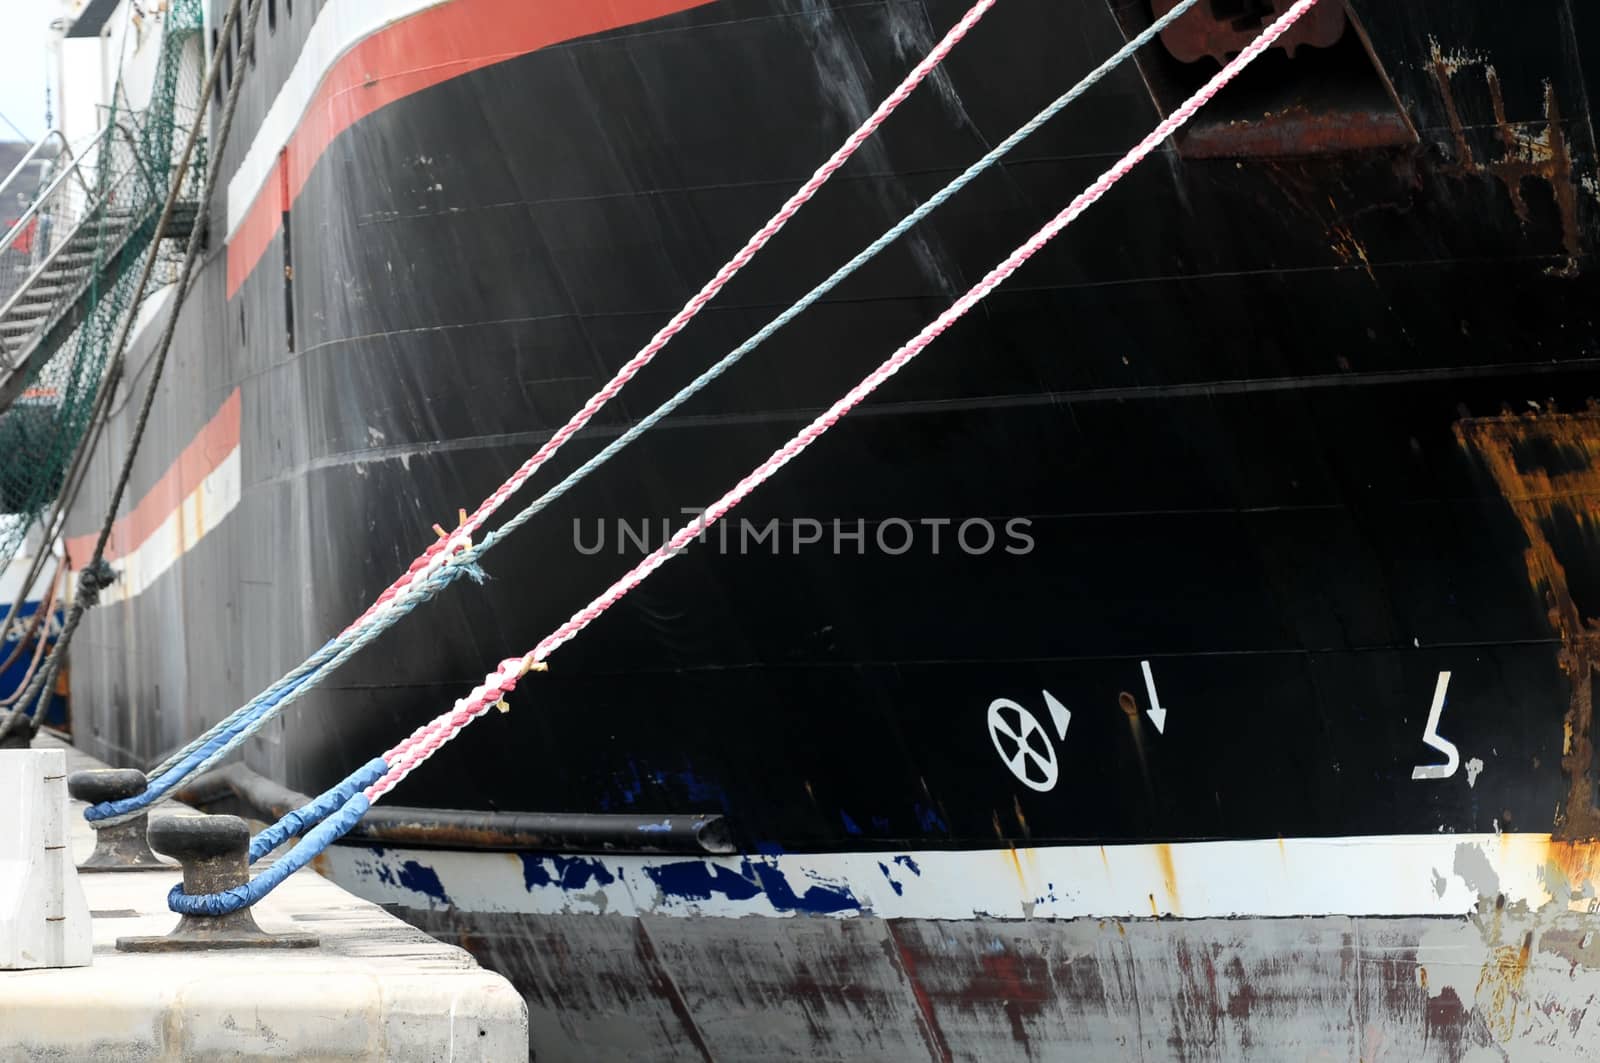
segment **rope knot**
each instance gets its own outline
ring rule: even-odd
[[[487,575],[477,563],[477,551],[470,534],[457,535],[468,523],[468,513],[463,507],[458,512],[458,524],[455,532],[448,532],[436,522],[433,526],[433,530],[442,542],[441,547],[444,555],[439,563],[441,569],[448,567],[456,569],[450,577],[464,573],[479,585],[486,581]]]
[[[436,522],[431,528],[441,540],[448,540],[444,545],[447,555],[454,556],[472,548],[472,541],[470,535],[463,535],[453,542],[449,542],[454,532],[448,532]],[[467,525],[468,516],[465,508],[458,508],[458,524],[455,531],[459,531]]]
[[[118,579],[118,574],[103,557],[81,570],[78,580],[77,600],[86,609],[93,608],[98,604],[100,593],[111,586]]]
[[[489,578],[477,561],[478,552],[470,534],[458,534],[468,523],[468,512],[463,508],[458,510],[458,524],[455,532],[448,532],[437,523],[433,525],[433,530],[442,542],[441,547],[443,555],[439,562],[439,570],[447,574],[445,582],[449,582],[464,574],[480,585]]]

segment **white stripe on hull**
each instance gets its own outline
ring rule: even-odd
[[[501,913],[663,915],[728,917],[809,914],[927,919],[1132,917],[1463,916],[1487,896],[1538,909],[1552,904],[1586,912],[1594,897],[1588,847],[1556,843],[1546,834],[1419,835],[1053,847],[966,851],[861,852],[738,857],[544,855],[333,846],[317,866],[352,891],[384,904]]]
[[[261,123],[245,155],[229,180],[227,190],[227,225],[230,241],[255,199],[273,173],[279,155],[302,120],[326,74],[346,52],[383,27],[449,0],[329,0],[319,13],[294,66]]]
[[[241,462],[239,446],[235,446],[229,453],[155,530],[127,556],[112,563],[120,577],[100,595],[102,604],[129,600],[144,592],[202,538],[215,529],[239,504],[241,492]]]

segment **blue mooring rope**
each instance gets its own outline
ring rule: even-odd
[[[290,812],[255,837],[250,844],[249,863],[254,863],[288,839],[312,828],[291,851],[275,862],[265,871],[242,885],[214,893],[194,895],[184,893],[181,883],[174,885],[168,896],[169,909],[180,914],[219,916],[253,905],[294,872],[305,866],[337,839],[354,827],[371,804],[362,791],[388,771],[388,764],[383,758],[374,758],[335,787],[304,806]]]
[[[719,377],[963,189],[1191,9],[1200,0],[1183,0],[1014,132],[778,316],[497,529],[400,598],[395,607],[375,616],[360,631],[341,633],[271,687],[161,764],[144,795],[89,807],[84,814],[92,821],[122,821],[137,815],[193,773],[209,768],[356,652],[461,575],[470,574],[481,582],[483,575],[476,563],[480,557]],[[190,897],[176,887],[169,899],[171,910],[193,914],[222,914],[253,903],[355,825],[370,803],[358,792],[341,803],[286,856],[248,884],[222,893]],[[322,808],[341,788],[334,788],[298,812]],[[267,830],[276,830],[290,817]]]
[[[109,827],[136,817],[191,776],[214,766],[278,714],[316,686],[325,677],[407,615],[464,574],[479,582],[485,578],[478,565],[458,555],[459,559],[436,570],[429,578],[414,585],[415,591],[397,599],[389,610],[351,636],[349,632],[329,641],[301,665],[185,747],[154,771],[146,790],[137,796],[92,805],[84,810],[85,819]]]

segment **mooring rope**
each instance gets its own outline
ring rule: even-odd
[[[328,813],[280,862],[290,869],[278,874],[278,865],[245,885],[215,894],[187,895],[178,884],[169,895],[169,908],[185,914],[224,914],[255,902],[353,826],[368,808],[470,724],[496,706],[527,672],[543,669],[546,658],[614,605],[834,426],[859,403],[911,361],[1112,188],[1315,5],[1320,0],[1299,0],[1124,156],[922,330],[688,524],[521,657],[505,659],[466,696],[357,773],[363,775],[383,764],[383,774]],[[302,826],[316,811],[334,805],[334,790],[292,814]],[[289,817],[269,828],[281,843]]]
[[[940,64],[998,0],[978,0],[876,108],[683,307],[649,341],[546,442],[454,529],[429,546],[354,622],[282,678],[163,761],[151,773],[150,787],[138,797],[90,806],[84,813],[89,822],[102,827],[125,822],[168,794],[190,776],[212,766],[358,650],[461,575],[483,578],[472,559],[484,551],[472,552],[472,534],[640,372],[692,320],[858,150]]]

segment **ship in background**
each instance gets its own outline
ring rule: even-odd
[[[66,597],[55,569],[63,563],[59,547],[16,510],[5,476],[0,478],[0,544],[19,540],[14,552],[0,558],[0,712],[12,709],[36,663],[49,653],[62,627]],[[58,131],[35,143],[0,141],[0,228],[6,250],[0,253],[0,305],[5,305],[26,284],[42,249],[41,221],[29,210],[57,173],[65,139]],[[63,669],[46,705],[42,723],[60,729],[69,726],[67,711],[70,670]],[[7,450],[17,437],[6,433],[0,447],[0,462],[9,466],[20,458]],[[37,421],[25,404],[9,416]]]
[[[7,621],[0,628],[0,711],[12,711],[34,669],[54,647],[64,622],[67,593],[63,588],[65,571],[57,575],[57,567],[64,562],[60,557],[50,559],[42,574],[24,588],[25,579],[39,545],[35,534],[11,565],[0,571],[0,620]],[[63,734],[69,727],[70,670],[64,668],[59,674],[44,705],[41,723]],[[11,740],[21,743],[21,734]]]
[[[1566,3],[1326,0],[1308,23],[909,369],[743,506],[731,538],[692,547],[402,786],[320,869],[511,977],[529,1001],[533,1057],[692,1059],[1564,1059],[1598,1045],[1593,704],[1600,649],[1600,424],[1593,251],[1600,184],[1590,111],[1600,18]],[[109,556],[121,574],[73,645],[72,734],[94,756],[147,767],[265,687],[359,612],[454,513],[488,493],[654,332],[964,12],[961,0],[265,0],[254,55],[216,34],[217,2],[198,43],[245,82],[199,269]],[[1035,230],[1274,17],[1282,0],[1209,0],[897,246],[487,558],[488,582],[458,585],[386,634],[258,739],[213,796],[266,809],[285,793],[319,791],[461,695],[495,660],[525,650],[660,540],[662,524],[715,497]],[[1165,0],[1002,0],[922,89],[543,478],[563,474],[782,309],[1172,5]],[[140,50],[162,4],[66,3],[59,60],[67,140],[95,132],[94,73]],[[61,545],[79,563],[91,552],[158,329],[143,327]],[[655,820],[695,826],[654,839]]]

